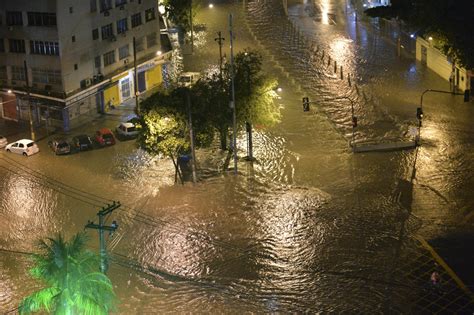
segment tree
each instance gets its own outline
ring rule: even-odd
[[[142,118],[141,123],[142,131],[138,138],[139,145],[150,154],[168,157],[171,159],[175,167],[175,180],[178,175],[182,183],[183,179],[178,166],[178,159],[181,154],[190,154],[190,144],[188,118],[190,113],[193,120],[194,141],[196,146],[207,146],[212,142],[214,135],[214,131],[212,127],[208,122],[201,97],[195,95],[195,90],[183,87],[175,87],[167,91],[161,91],[154,94],[142,103]],[[187,106],[187,94],[190,93],[192,102],[191,106]]]
[[[178,26],[185,32],[189,31],[191,28],[191,13],[193,19],[198,9],[198,5],[196,0],[194,4],[192,0],[164,0],[163,3],[168,17],[172,22]]]
[[[236,105],[237,121],[240,128],[247,122],[251,122],[255,124],[259,124],[265,126],[271,126],[279,122],[281,116],[278,104],[275,104],[274,99],[277,96],[274,90],[277,88],[278,83],[276,80],[265,75],[262,69],[262,57],[258,52],[248,49],[243,52],[239,52],[235,58],[235,83]]]
[[[19,308],[20,314],[27,314],[43,310],[55,314],[106,314],[113,309],[116,299],[111,282],[107,276],[99,272],[100,259],[97,255],[85,249],[87,238],[85,233],[77,233],[69,242],[64,240],[60,233],[57,237],[39,241],[39,247],[40,253],[33,256],[34,266],[30,271],[31,276],[45,283],[47,287],[33,293],[21,301]]]

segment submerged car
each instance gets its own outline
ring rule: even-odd
[[[6,151],[24,155],[24,156],[28,156],[39,152],[39,149],[37,145],[33,140],[27,139],[22,139],[15,142],[8,144],[5,148]]]
[[[113,145],[115,144],[115,139],[111,130],[107,128],[102,128],[96,132],[95,140],[102,146]]]
[[[6,137],[0,135],[0,148],[4,148],[8,143]]]
[[[92,142],[90,137],[86,135],[79,135],[74,137],[73,136],[72,142],[74,147],[81,151],[89,150],[93,149],[93,147]]]
[[[69,144],[66,140],[62,139],[54,139],[48,143],[51,148],[56,155],[61,155],[68,154],[71,152],[71,148]]]
[[[135,124],[131,122],[122,122],[116,127],[116,131],[118,135],[125,137],[133,137],[137,136],[139,132],[137,129]]]

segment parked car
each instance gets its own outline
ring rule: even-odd
[[[81,151],[89,150],[93,149],[93,147],[92,142],[90,137],[86,135],[80,135],[73,137],[72,142],[72,143],[75,148],[76,148]]]
[[[0,135],[0,148],[4,148],[8,143],[6,137]]]
[[[71,152],[71,148],[69,144],[66,140],[62,139],[54,139],[48,143],[50,147],[56,155],[61,155],[68,154]]]
[[[6,151],[24,155],[24,156],[28,156],[39,152],[39,148],[35,142],[29,139],[22,139],[15,142],[8,144],[5,148]]]
[[[190,87],[200,79],[200,73],[198,72],[184,72],[179,76],[178,83],[179,85],[185,87]]]
[[[122,122],[116,127],[116,131],[118,135],[125,137],[133,137],[137,136],[139,132],[138,131],[135,124],[131,122]]]
[[[115,138],[111,130],[107,128],[102,128],[96,132],[95,140],[102,146],[113,145],[115,144]]]

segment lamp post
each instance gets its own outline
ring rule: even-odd
[[[28,106],[29,120],[30,132],[31,136],[31,140],[35,141],[36,136],[35,133],[34,129],[32,112],[30,100],[30,96],[29,79],[28,75],[27,64],[26,60],[24,60],[24,70],[26,86],[26,92],[27,98],[26,98]]]
[[[231,84],[231,98],[230,105],[233,111],[233,138],[234,170],[234,174],[237,175],[237,143],[236,138],[237,134],[236,117],[235,91],[234,74],[234,66],[233,43],[233,15],[229,13],[229,23],[230,45],[230,54],[231,62],[230,66]]]

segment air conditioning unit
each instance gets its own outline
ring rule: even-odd
[[[8,27],[9,31],[13,31],[14,30],[13,26],[10,26]]]
[[[129,62],[128,58],[126,59],[124,59],[124,64],[128,64]]]
[[[91,86],[92,82],[93,81],[89,78],[85,79],[85,86],[87,87]]]
[[[104,16],[109,16],[110,14],[111,13],[107,10],[106,10],[104,11],[103,12]]]

